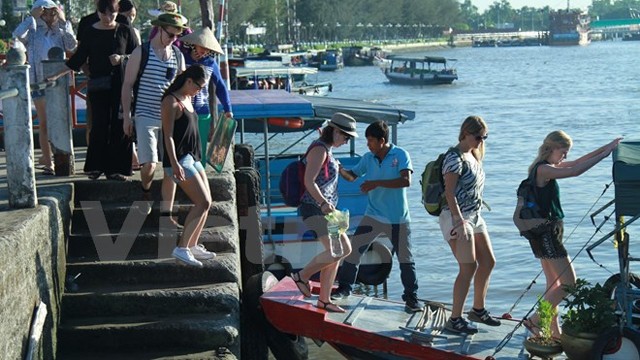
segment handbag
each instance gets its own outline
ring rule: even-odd
[[[111,75],[107,75],[109,76],[103,76],[95,78],[90,78],[88,82],[87,87],[89,92],[111,90],[112,84],[111,85],[112,79]]]

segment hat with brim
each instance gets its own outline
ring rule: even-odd
[[[171,1],[166,1],[157,9],[149,9],[148,12],[151,16],[156,17],[163,13],[176,13],[178,12],[178,8],[177,4]]]
[[[332,117],[328,125],[337,129],[353,137],[358,137],[356,130],[356,120],[349,115],[343,113],[337,112]]]
[[[197,29],[191,33],[181,37],[180,40],[184,43],[198,45],[202,47],[217,53],[223,54],[223,51],[212,30],[207,27],[203,27],[205,28]]]
[[[40,7],[48,9],[57,7],[57,6],[54,1],[48,0],[38,0],[33,3],[32,10],[37,8]]]
[[[187,24],[188,20],[183,16],[177,13],[162,13],[155,19],[150,22],[154,26],[168,26],[177,28],[182,29],[186,29],[188,28]]]

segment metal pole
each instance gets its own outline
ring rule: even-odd
[[[217,36],[221,43],[223,37],[225,46],[223,46],[223,53],[220,60],[221,70],[224,71],[223,77],[226,79],[226,86],[229,91],[230,89],[230,79],[228,66],[227,41],[227,36],[223,32],[223,27],[225,11],[225,0],[219,0],[219,20],[217,26]]]

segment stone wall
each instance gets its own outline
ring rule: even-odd
[[[42,301],[47,305],[47,316],[40,342],[35,353],[35,359],[55,358],[57,327],[60,315],[60,303],[64,289],[65,269],[65,240],[68,234],[70,214],[73,203],[73,184],[37,187],[39,204],[35,209],[14,210],[0,209],[0,267],[0,357],[4,359],[25,359],[29,344],[29,333],[32,320],[37,305]]]

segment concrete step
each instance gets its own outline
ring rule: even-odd
[[[154,350],[137,351],[133,350],[126,351],[111,351],[107,353],[103,352],[89,351],[66,351],[58,353],[57,359],[62,360],[85,360],[89,359],[94,360],[188,360],[235,360],[239,359],[226,348],[222,347],[205,351],[199,351],[195,352],[187,346],[183,348],[166,350],[162,351]]]
[[[92,233],[85,229],[80,232],[72,231],[68,241],[67,260],[71,262],[104,261],[121,261],[145,258],[150,259],[169,258],[178,241],[180,234],[175,228],[164,229],[160,233],[158,228],[143,228],[138,231],[136,226],[132,226],[129,232],[99,233]],[[217,253],[232,252],[237,251],[237,245],[234,240],[237,236],[236,226],[226,226],[222,227],[212,227],[203,229],[198,241],[209,250]]]
[[[169,218],[160,214],[160,201],[153,201],[151,205],[152,211],[147,216],[148,203],[138,200],[121,202],[92,200],[90,201],[77,201],[72,216],[72,232],[80,232],[94,228],[98,228],[106,223],[107,228],[111,231],[118,232],[126,225],[137,230],[141,227],[160,229],[161,224],[165,226]],[[235,222],[228,214],[235,214],[235,203],[231,201],[214,201],[209,211],[206,227],[227,226],[231,225]],[[187,215],[193,206],[191,202],[175,202],[174,211],[179,223],[184,224]]]
[[[68,292],[63,295],[62,304],[62,313],[65,320],[75,319],[85,317],[106,317],[158,315],[201,314],[230,314],[239,312],[239,290],[236,283],[221,283],[217,284],[195,285],[173,284],[118,284],[110,286],[85,286],[78,292],[72,293]]]
[[[115,202],[131,202],[134,200],[142,198],[142,193],[141,186],[139,181],[128,181],[124,182],[109,180],[96,180],[92,181],[79,181],[75,182],[75,198],[76,202],[88,200],[112,203]],[[212,173],[207,173],[213,201],[227,201],[235,199],[235,183],[233,177],[218,176]],[[152,181],[151,193],[153,200],[161,201],[161,179],[156,168],[156,175],[157,180]],[[186,203],[190,202],[185,193],[178,187],[175,200],[179,203]]]
[[[208,314],[161,316],[104,317],[94,318],[72,319],[63,319],[58,331],[58,345],[62,353],[69,351],[75,352],[88,350],[98,352],[132,350],[141,351],[146,350],[161,351],[167,349],[188,348],[190,352],[205,351],[222,347],[235,347],[239,339],[239,329],[235,328],[239,321],[239,313],[233,313],[224,315]]]
[[[93,289],[103,286],[107,287],[113,284],[147,284],[151,283],[159,285],[180,283],[187,285],[199,285],[232,282],[239,282],[238,276],[240,267],[238,256],[233,253],[220,253],[215,259],[203,261],[204,266],[200,268],[178,264],[173,258],[161,259],[152,259],[129,261],[95,262],[85,262],[67,263],[67,280],[65,286],[68,292],[81,292],[85,289]]]

